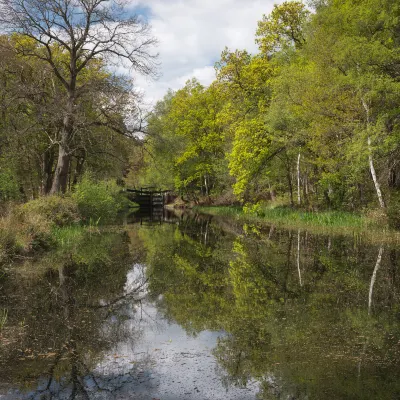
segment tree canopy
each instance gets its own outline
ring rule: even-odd
[[[260,51],[253,55],[244,50],[225,49],[215,66],[216,79],[208,88],[192,80],[182,89],[170,93],[157,106],[149,123],[149,132],[154,133],[148,143],[150,156],[144,156],[144,179],[156,181],[155,164],[168,161],[168,184],[174,183],[176,190],[194,199],[205,196],[216,202],[228,196],[231,201],[254,202],[279,198],[285,203],[313,208],[325,207],[358,210],[366,207],[397,208],[400,187],[399,94],[400,83],[399,36],[399,6],[391,0],[356,1],[314,1],[309,8],[299,1],[288,1],[274,7],[270,15],[264,15],[259,23],[255,39]],[[165,140],[178,144],[167,156],[157,150]]]

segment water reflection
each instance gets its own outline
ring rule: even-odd
[[[202,227],[185,231],[180,227],[165,226],[150,234],[146,231],[140,232],[147,249],[147,262],[152,274],[150,287],[153,297],[164,294],[158,305],[171,320],[178,321],[190,334],[195,335],[207,329],[215,330],[222,329],[229,334],[220,338],[213,353],[224,370],[226,383],[242,386],[255,379],[261,384],[258,398],[322,399],[327,398],[390,399],[399,397],[399,284],[396,273],[398,266],[398,249],[379,244],[363,243],[359,238],[316,236],[300,231],[289,231],[251,226],[240,227],[218,223],[203,223]],[[199,236],[202,229],[208,233]]]
[[[397,276],[399,250],[388,245],[365,243],[358,237],[312,235],[307,232],[239,224],[194,214],[164,212],[161,217],[138,215],[129,217],[122,233],[112,233],[84,236],[74,246],[14,268],[1,282],[0,309],[8,309],[9,320],[1,332],[0,367],[0,394],[9,393],[3,398],[51,399],[198,399],[391,399],[400,397],[400,331],[399,284]]]
[[[52,254],[42,260],[43,265],[28,262],[18,267],[3,285],[6,290],[1,297],[1,306],[8,309],[9,320],[2,332],[2,338],[0,380],[6,387],[18,387],[18,391],[12,390],[9,398],[43,399],[52,398],[88,398],[88,392],[95,388],[100,391],[109,390],[111,377],[96,375],[94,371],[99,359],[117,342],[126,338],[126,331],[123,326],[124,318],[140,292],[140,285],[127,292],[122,292],[130,265],[131,256],[128,249],[128,237],[124,234],[107,234],[103,235],[89,235],[76,244],[69,254]],[[120,385],[118,376],[114,386]],[[33,271],[43,266],[44,271]]]

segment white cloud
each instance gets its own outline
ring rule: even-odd
[[[182,87],[189,78],[196,77],[205,85],[211,83],[215,76],[213,66],[226,46],[231,49],[246,49],[254,53],[257,48],[254,42],[257,25],[257,21],[261,19],[263,14],[268,14],[272,9],[274,4],[283,1],[263,0],[136,0],[135,5],[147,11],[149,21],[153,28],[154,35],[158,38],[162,77],[155,82],[150,82],[144,78],[136,76],[136,84],[146,92],[146,99],[151,102],[161,99],[169,88],[176,90]]]

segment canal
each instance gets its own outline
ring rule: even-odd
[[[400,250],[394,245],[364,240],[360,235],[317,235],[301,230],[286,230],[271,226],[258,226],[202,215],[169,213],[154,218],[138,215],[128,217],[122,225],[108,229],[88,230],[56,250],[31,259],[23,259],[0,270],[0,399],[138,399],[142,400],[319,399],[400,399]]]

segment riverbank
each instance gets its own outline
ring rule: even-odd
[[[400,241],[400,232],[390,229],[384,215],[379,213],[365,215],[347,212],[337,211],[310,212],[283,207],[269,208],[263,208],[259,210],[246,210],[241,207],[225,206],[200,206],[193,209],[196,211],[202,213],[236,220],[242,222],[261,224],[269,224],[290,229],[304,229],[316,233],[345,234],[349,234],[360,233],[374,240],[395,241]]]
[[[43,196],[25,203],[15,203],[3,204],[0,220],[0,266],[5,263],[10,262],[14,259],[31,257],[38,253],[61,247],[66,243],[73,242],[88,231],[92,231],[100,226],[112,225],[116,222],[119,212],[127,208],[131,205],[119,186],[113,181],[95,181],[87,174],[73,191],[63,196],[59,195]]]

